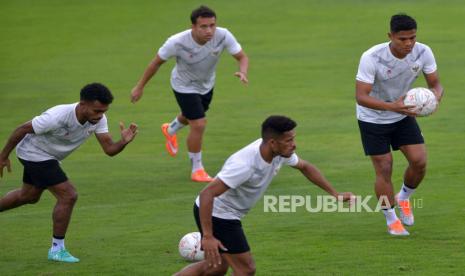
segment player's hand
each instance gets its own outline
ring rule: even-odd
[[[3,170],[5,166],[7,169],[7,171],[11,173],[12,169],[11,171],[11,164],[9,159],[7,158],[0,158],[0,178],[3,177]]]
[[[143,93],[143,89],[141,89],[136,86],[136,87],[133,88],[131,92],[131,102],[134,103],[136,102],[142,97]]]
[[[353,193],[349,192],[341,192],[343,193],[338,193],[338,197],[337,195],[338,200],[342,200],[344,202],[348,202],[349,204],[349,206],[351,206],[355,203],[356,199],[356,197]]]
[[[130,143],[134,138],[136,136],[138,127],[136,124],[132,123],[130,125],[126,130],[123,122],[120,122],[121,137],[123,142],[126,144]]]
[[[391,111],[395,112],[409,116],[417,116],[418,114],[417,109],[416,111],[416,106],[412,105],[405,105],[404,102],[405,96],[403,96],[396,100],[397,101],[391,103],[389,111]]]
[[[222,259],[220,254],[218,248],[220,248],[225,251],[227,251],[227,250],[220,241],[215,238],[212,236],[203,236],[201,241],[202,247],[203,250],[205,255],[205,259],[210,267],[216,267],[222,264]]]
[[[247,74],[243,72],[235,72],[235,74],[234,75],[239,78],[242,83],[244,84],[248,84]]]

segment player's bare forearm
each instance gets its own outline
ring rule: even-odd
[[[212,224],[212,213],[214,197],[212,191],[207,187],[200,193],[199,200],[200,201],[199,212],[200,219],[203,235],[205,237],[213,237]]]
[[[202,230],[202,246],[205,253],[205,259],[209,266],[217,267],[216,266],[221,264],[222,260],[218,250],[218,248],[227,251],[227,248],[224,247],[222,243],[213,236],[212,223],[213,202],[215,197],[220,195],[229,188],[220,180],[216,178],[205,188],[201,192],[199,198],[200,205],[199,210],[200,222]]]
[[[240,52],[232,56],[238,61],[239,67],[239,71],[235,73],[235,77],[236,76],[245,84],[249,83],[248,82],[248,76],[247,78],[248,72],[248,67],[249,61],[247,55],[241,50]]]
[[[114,156],[121,152],[126,146],[128,144],[133,140],[138,132],[138,128],[136,124],[132,123],[130,125],[126,130],[123,123],[120,121],[121,140],[115,143],[109,133],[105,133],[95,134],[103,150],[106,154],[110,156]]]
[[[440,82],[439,77],[437,71],[434,72],[429,74],[424,74],[428,87],[429,88],[432,90],[436,97],[439,103],[444,93],[444,90]]]
[[[244,54],[244,56],[242,56],[242,57],[239,61],[239,70],[247,75],[248,73],[249,61],[248,57]]]
[[[222,182],[219,178],[215,178],[210,184],[201,191],[199,198],[200,204],[199,208],[199,212],[202,229],[204,236],[212,236],[212,214],[214,198],[222,194],[230,188]]]
[[[8,157],[11,152],[22,139],[29,133],[34,133],[34,132],[31,121],[29,121],[25,123],[16,128],[10,136],[6,144],[0,153],[0,159],[7,159]]]
[[[370,84],[359,81],[356,81],[356,91],[355,95],[357,103],[362,106],[374,109],[381,110],[390,110],[392,109],[389,103],[379,100],[369,95],[372,89],[372,85]]]
[[[157,55],[149,64],[145,70],[141,78],[131,92],[131,101],[134,103],[139,100],[142,96],[144,87],[156,73],[160,67],[165,61],[163,60]]]
[[[335,196],[333,197],[338,197],[338,193],[324,176],[315,166],[304,160],[300,159],[299,162],[295,168],[299,169],[304,176],[313,183],[325,191],[329,194]]]
[[[399,98],[394,102],[385,102],[370,96],[370,94],[372,88],[372,84],[364,83],[360,81],[356,81],[356,100],[359,105],[373,109],[386,111],[390,111],[410,116],[414,116],[418,114],[411,109],[415,106],[405,105],[403,101],[404,97]]]
[[[110,144],[107,146],[103,148],[104,152],[109,156],[114,156],[120,153],[126,146],[128,144],[123,141],[121,139],[120,141]]]
[[[431,91],[435,94],[437,101],[440,102],[443,96],[444,92],[444,90],[441,84],[438,82],[437,84],[432,87],[429,87]]]

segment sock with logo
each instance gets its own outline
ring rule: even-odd
[[[186,126],[179,121],[177,117],[169,124],[168,131],[169,135],[173,135],[178,131],[184,127]]]
[[[392,208],[382,209],[382,211],[386,219],[386,222],[388,226],[395,222],[398,218],[395,212],[395,211],[394,207],[390,207]]]
[[[398,195],[398,199],[401,200],[408,200],[410,196],[415,190],[415,188],[410,187],[404,183],[402,186]]]
[[[196,153],[188,152],[189,158],[191,160],[192,168],[192,173],[200,169],[203,169],[202,160],[202,156],[201,152]]]
[[[64,238],[64,236],[62,237],[57,236],[53,235],[52,242],[52,244],[51,251],[54,252],[58,251],[62,249],[65,249]]]

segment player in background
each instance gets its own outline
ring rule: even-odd
[[[0,177],[3,177],[3,170],[5,166],[10,173],[11,170],[9,155],[16,146],[16,155],[24,167],[23,176],[23,184],[21,188],[8,192],[4,197],[0,198],[0,212],[15,208],[27,204],[33,204],[38,202],[44,190],[48,190],[56,197],[57,201],[53,211],[53,232],[52,245],[48,253],[48,260],[73,263],[80,261],[67,251],[64,241],[73,208],[77,199],[77,194],[76,190],[60,166],[60,162],[87,140],[90,135],[94,133],[104,152],[110,156],[114,156],[123,150],[127,144],[131,142],[137,133],[137,126],[133,123],[127,129],[120,122],[121,138],[118,142],[114,142],[108,130],[107,119],[105,114],[114,98],[109,89],[101,84],[93,83],[82,88],[80,95],[80,102],[76,103],[55,106],[29,121],[19,126],[14,130],[0,154]]]
[[[273,178],[278,172],[282,165],[288,165],[298,170],[309,180],[331,195],[341,200],[346,201],[354,198],[351,192],[338,193],[315,166],[306,161],[301,159],[296,155],[295,132],[296,122],[284,116],[270,116],[262,124],[261,138],[255,141],[238,151],[228,158],[221,170],[210,184],[201,191],[194,204],[194,216],[198,227],[202,235],[202,247],[205,253],[205,260],[186,267],[175,275],[225,275],[230,266],[233,271],[233,275],[255,275],[255,266],[249,246],[240,221],[261,197],[268,187]]]
[[[171,123],[162,124],[162,132],[166,139],[165,145],[169,154],[174,157],[178,151],[178,145],[176,133],[188,124],[190,129],[187,139],[188,154],[192,164],[191,180],[198,182],[210,182],[212,179],[205,170],[202,163],[202,139],[207,123],[205,114],[208,109],[212,99],[215,81],[216,67],[220,56],[225,48],[238,62],[240,70],[235,73],[242,83],[247,84],[248,58],[231,32],[224,28],[216,27],[216,12],[205,6],[201,6],[192,11],[191,18],[192,25],[190,29],[171,36],[158,51],[157,55],[150,63],[131,93],[131,100],[134,104],[142,97],[144,88],[147,83],[167,60],[172,57],[176,58],[176,64],[171,73],[171,86],[180,109],[181,113],[176,116]]]
[[[423,136],[416,121],[413,107],[402,104],[406,94],[420,73],[424,75],[427,85],[433,91],[439,103],[443,94],[443,89],[439,80],[435,59],[431,50],[427,45],[416,42],[417,26],[416,21],[410,16],[403,14],[397,14],[391,17],[389,37],[390,41],[376,45],[364,52],[361,58],[356,79],[356,105],[358,124],[360,129],[362,142],[365,154],[370,156],[376,174],[375,191],[378,198],[386,198],[388,202],[383,201],[382,208],[388,227],[388,232],[392,235],[405,235],[409,234],[403,225],[413,225],[414,219],[409,198],[421,182],[425,174],[427,159]],[[400,150],[408,161],[408,165],[405,171],[403,185],[395,198],[391,180],[393,161],[390,147],[394,150]],[[397,202],[401,216],[399,221],[394,208]]]

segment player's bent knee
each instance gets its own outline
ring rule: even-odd
[[[382,175],[386,176],[387,175],[391,175],[392,173],[392,163],[390,162],[382,162],[378,164],[378,166],[377,171]]]
[[[33,204],[37,203],[40,199],[40,196],[23,195],[21,195],[20,200],[22,203],[27,204]]]
[[[75,204],[78,198],[78,196],[77,192],[73,191],[67,193],[66,194],[61,196],[61,198],[59,198],[59,202],[60,201],[64,204],[73,205]]]
[[[27,198],[26,198],[25,202],[28,204],[34,204],[38,202],[39,202],[40,198],[40,196],[31,196]]]
[[[420,158],[415,160],[414,160],[410,163],[415,169],[420,170],[425,170],[427,165],[427,161],[426,158]]]
[[[78,199],[78,195],[77,192],[73,191],[75,192],[70,193],[69,197],[68,201],[69,199],[69,202],[74,204],[77,200]]]
[[[249,264],[246,268],[246,275],[255,275],[256,271],[256,267],[254,263]]]

